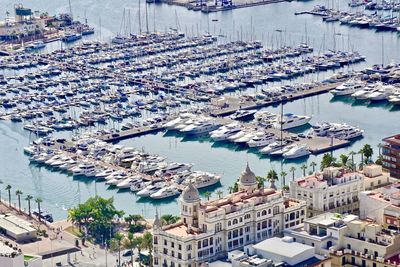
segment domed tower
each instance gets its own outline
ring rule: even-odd
[[[153,229],[156,230],[157,230],[161,228],[161,222],[159,218],[158,209],[156,209],[155,220],[154,218]]]
[[[188,185],[183,191],[180,197],[181,207],[181,216],[184,224],[188,225],[189,226],[198,227],[198,216],[200,204],[200,196],[198,191],[196,187],[191,183],[188,184]]]
[[[249,166],[247,162],[246,168],[241,174],[241,175],[239,178],[238,187],[239,191],[243,191],[252,192],[258,188],[258,183],[255,174],[251,171]]]

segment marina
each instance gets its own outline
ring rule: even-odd
[[[30,157],[21,155],[21,149],[39,137],[55,141],[65,139],[66,144],[85,133],[100,133],[99,140],[134,148],[137,152],[165,158],[168,162],[193,164],[193,172],[216,173],[221,176],[221,183],[201,190],[215,192],[219,187],[226,193],[246,160],[250,161],[256,172],[262,174],[267,166],[288,171],[291,166],[296,166],[300,174],[300,165],[312,161],[318,161],[321,153],[338,149],[334,154],[356,149],[367,141],[375,146],[380,134],[386,136],[397,130],[387,126],[387,121],[396,119],[396,93],[377,103],[373,101],[355,102],[351,95],[335,96],[328,92],[356,77],[367,86],[381,81],[397,88],[397,64],[389,71],[378,71],[372,65],[399,59],[396,40],[386,38],[384,58],[380,55],[381,33],[376,33],[378,37],[369,37],[377,44],[374,48],[361,43],[359,30],[340,26],[340,32],[350,34],[350,45],[337,43],[335,50],[332,44],[332,27],[311,18],[304,18],[308,25],[315,27],[304,30],[303,18],[293,16],[295,10],[311,10],[315,3],[294,2],[265,5],[267,14],[271,14],[267,7],[280,8],[292,21],[301,20],[301,31],[293,25],[284,30],[288,23],[278,19],[274,27],[260,20],[263,15],[255,13],[252,19],[245,13],[256,8],[231,10],[247,17],[234,25],[219,12],[207,18],[202,12],[190,13],[178,7],[179,23],[187,22],[187,29],[178,29],[172,5],[149,5],[150,13],[154,11],[158,14],[153,27],[151,18],[149,28],[159,28],[153,33],[139,33],[114,40],[114,33],[101,41],[82,37],[72,46],[61,46],[55,41],[56,48],[45,53],[31,53],[0,58],[1,78],[1,129],[5,135],[1,148],[12,152],[14,158],[5,160],[7,166],[26,166],[16,173],[6,166],[5,175],[11,177],[25,177],[20,180],[5,178],[6,182],[27,192],[37,192],[43,196],[47,210],[51,211],[56,219],[64,217],[66,209],[94,194],[115,197],[116,205],[130,212],[142,213],[151,217],[156,207],[161,207],[172,214],[176,206],[174,198],[178,193],[174,188],[154,196],[172,196],[164,200],[155,202],[143,199],[129,190],[111,190],[105,181],[73,175],[74,171],[62,172],[28,161]],[[215,140],[229,138],[221,134],[196,136],[165,130],[165,125],[186,111],[216,119],[224,127],[238,120],[240,128],[252,133],[259,127],[246,118],[260,110],[280,114],[280,103],[284,104],[284,112],[312,118],[309,124],[283,132],[282,137],[300,139],[292,143],[298,146],[298,152],[288,154],[287,158],[270,156],[261,152],[269,143],[272,136],[280,139],[281,131],[273,127],[262,129],[264,136],[243,145],[229,140]],[[324,122],[352,125],[364,131],[363,136],[349,141],[314,135],[310,139],[307,132]],[[102,20],[102,24],[116,34],[120,23]],[[381,130],[372,135],[372,127],[364,117],[381,126]],[[190,24],[187,16],[194,15],[202,25]],[[325,42],[314,40],[322,37],[320,32],[329,31]],[[168,26],[177,30],[162,30],[160,25],[169,20]],[[46,192],[57,191],[61,199],[56,200]],[[255,31],[241,33],[240,27],[247,26]],[[114,10],[118,21],[122,10]],[[120,186],[127,187],[130,180],[126,179]],[[90,21],[96,22],[91,13],[87,11]],[[36,177],[34,182],[27,182],[28,177]],[[305,155],[292,160],[293,155]],[[337,114],[328,114],[332,108]],[[165,15],[165,10],[169,10],[171,15]]]

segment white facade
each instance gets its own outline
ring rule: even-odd
[[[183,192],[180,199],[182,222],[161,228],[157,217],[154,224],[154,266],[198,266],[202,263],[213,261],[217,259],[226,258],[229,251],[241,249],[246,245],[255,243],[280,234],[284,228],[301,224],[306,217],[306,206],[305,202],[288,199],[284,198],[281,193],[271,189],[257,189],[257,184],[254,173],[247,167],[240,177],[239,184],[240,191],[221,199],[201,203],[197,189],[190,185]]]
[[[346,172],[345,170],[338,168],[331,167],[324,170],[323,173],[317,173],[314,175],[303,178],[290,182],[290,196],[293,198],[306,201],[309,216],[313,216],[327,211],[343,213],[353,213],[358,211],[359,207],[358,200],[358,194],[364,190],[364,176],[357,172]]]

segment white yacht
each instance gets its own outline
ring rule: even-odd
[[[269,155],[274,156],[281,156],[285,153],[289,151],[293,148],[297,146],[294,144],[288,144],[290,145],[285,145],[285,146],[279,149],[269,153]]]
[[[221,177],[217,175],[206,172],[198,171],[194,171],[196,172],[191,173],[183,182],[182,184],[187,185],[191,183],[198,189],[200,189],[206,187],[211,186],[220,182]]]
[[[140,182],[141,181],[137,178],[131,177],[133,178],[128,178],[123,180],[116,184],[117,187],[121,189],[127,189],[131,187],[131,186]]]
[[[351,80],[340,85],[334,89],[330,91],[334,96],[341,96],[350,95],[363,88],[364,86],[363,82]]]
[[[170,121],[164,124],[163,127],[168,130],[172,130],[176,129],[177,126],[189,120],[190,119],[194,118],[194,115],[190,113],[181,113],[177,118]]]
[[[305,145],[297,145],[293,147],[288,151],[282,154],[285,159],[293,159],[310,155],[311,153]]]
[[[354,97],[357,100],[364,100],[368,99],[368,95],[377,90],[376,87],[378,85],[374,84],[368,84],[362,89],[357,91],[350,96]]]
[[[155,193],[165,186],[165,183],[155,183],[157,184],[147,186],[143,189],[137,192],[137,195],[141,197],[148,197],[152,194]]]
[[[116,172],[112,169],[106,169],[96,174],[95,177],[97,179],[104,179],[109,176],[113,174],[114,173]]]
[[[246,136],[246,132],[242,130],[243,131],[240,131],[235,134],[228,137],[228,140],[232,142],[235,142],[235,140],[240,138],[244,136],[245,134]]]
[[[136,183],[131,185],[130,190],[133,192],[137,192],[141,190],[142,190],[153,183],[149,182],[151,181],[147,182],[141,181],[143,182]]]
[[[135,148],[130,147],[126,147],[122,149],[120,153],[117,154],[117,158],[121,161],[125,159],[131,158],[137,155],[138,153]]]
[[[286,146],[287,144],[286,142],[276,141],[260,149],[259,152],[262,154],[267,155],[279,150]]]
[[[263,147],[268,145],[274,142],[275,140],[275,135],[271,133],[265,133],[261,134],[258,134],[249,141],[247,143],[248,146],[251,147]]]
[[[394,88],[395,87],[389,86],[382,86],[382,88],[369,94],[367,97],[370,101],[380,101],[387,100],[392,93]]]
[[[180,194],[180,190],[174,186],[172,184],[171,186],[165,187],[150,195],[151,198],[154,199],[161,199],[176,196]]]
[[[83,163],[78,165],[78,166],[71,169],[73,175],[75,176],[79,176],[94,177],[96,174],[96,167],[94,164],[87,162]]]
[[[311,120],[311,116],[296,115],[291,113],[285,113],[281,119],[281,115],[273,124],[273,128],[285,130],[302,126],[306,124]]]
[[[170,174],[175,174],[181,172],[186,171],[191,169],[193,165],[192,164],[180,163],[170,163],[168,166],[162,169],[155,172],[156,175],[160,175],[165,174],[163,175]]]
[[[199,135],[208,133],[220,127],[220,125],[217,121],[213,120],[200,120],[186,127],[181,130],[182,132],[188,135]]]
[[[239,124],[235,123],[232,123],[221,127],[218,129],[211,132],[211,138],[215,141],[223,141],[227,140],[230,136],[234,135],[242,130]]]

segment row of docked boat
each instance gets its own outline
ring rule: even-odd
[[[357,100],[362,101],[370,101],[374,102],[383,101],[388,101],[395,105],[400,105],[400,87],[395,85],[385,84],[381,82],[369,83],[356,79],[352,79],[339,86],[335,89],[331,90],[331,93],[335,96],[350,96]]]
[[[192,165],[191,164],[168,162],[162,157],[155,155],[150,155],[132,148],[108,144],[95,139],[81,139],[73,143],[63,141],[64,150],[57,149],[57,141],[47,138],[37,140],[30,146],[24,149],[25,153],[29,154],[31,162],[38,164],[47,166],[53,169],[68,172],[75,176],[104,181],[106,185],[119,189],[127,189],[136,193],[141,197],[150,197],[154,199],[162,199],[178,195],[185,186],[189,183],[200,189],[220,183],[221,176],[201,171],[191,171]]]
[[[365,131],[357,127],[349,125],[345,123],[336,123],[324,122],[322,123],[318,123],[312,126],[312,128],[308,134],[325,137],[330,137],[342,140],[350,140],[358,138],[363,136],[364,132]]]
[[[371,14],[366,14],[362,12],[351,12],[343,11],[339,10],[329,9],[324,6],[317,5],[319,6],[315,6],[313,10],[308,13],[321,16],[324,22],[334,22],[338,21],[342,24],[351,26],[356,27],[365,28],[369,28],[374,29],[378,31],[400,31],[400,26],[399,19],[394,16],[380,15],[375,12]],[[372,7],[373,5],[369,5]]]

